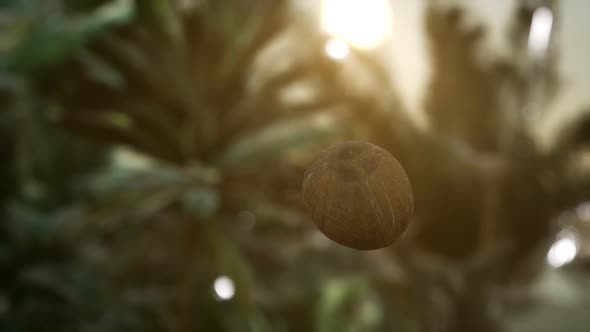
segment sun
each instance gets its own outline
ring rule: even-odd
[[[390,3],[386,0],[323,0],[321,12],[322,22],[322,26],[325,32],[332,36],[342,40],[348,43],[352,46],[362,49],[370,49],[374,48],[384,41],[386,37],[390,34],[392,22],[392,16]]]

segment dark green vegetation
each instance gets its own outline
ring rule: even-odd
[[[353,87],[345,66],[324,56],[323,39],[309,22],[290,13],[287,1],[45,0],[2,0],[0,16],[0,331],[496,331],[504,321],[490,307],[511,308],[503,290],[525,284],[544,264],[543,255],[554,232],[552,217],[584,197],[587,179],[568,172],[567,161],[586,141],[583,128],[562,139],[553,152],[541,153],[517,116],[543,81],[543,96],[552,96],[556,89],[552,58],[533,74],[521,65],[531,11],[523,7],[514,17],[512,59],[482,65],[475,57],[484,31],[463,29],[461,10],[430,7],[426,19],[434,72],[424,107],[432,123],[428,131],[415,126],[398,100],[390,75],[369,55],[354,51],[349,59],[356,65],[353,78],[366,78],[368,88]],[[302,211],[300,189],[303,171],[317,151],[333,141],[356,138],[370,140],[392,153],[406,169],[414,188],[416,217],[406,239],[393,248],[368,254],[336,246],[321,236]],[[235,298],[218,302],[211,286],[221,274],[235,281]],[[311,87],[313,94],[296,102],[284,96],[295,83]]]

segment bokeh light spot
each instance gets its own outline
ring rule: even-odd
[[[343,60],[348,56],[350,52],[349,47],[347,43],[339,39],[329,39],[325,45],[325,51],[327,55],[331,58],[335,60]]]
[[[235,294],[235,285],[232,279],[226,276],[219,276],[214,282],[213,286],[215,293],[220,300],[229,300],[233,298]]]
[[[553,244],[549,250],[547,254],[547,263],[553,267],[558,268],[563,266],[573,261],[577,254],[578,250],[578,246],[577,239],[573,233],[568,232],[558,238]]]

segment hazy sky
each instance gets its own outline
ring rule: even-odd
[[[584,106],[590,106],[590,36],[590,1],[582,0],[560,0],[559,5],[559,24],[557,32],[559,52],[559,72],[563,83],[561,92],[552,105],[549,114],[542,123],[542,129],[551,133],[561,126],[563,122],[568,120]],[[392,72],[397,81],[403,98],[409,109],[416,114],[420,114],[422,98],[429,76],[429,62],[424,30],[423,16],[426,0],[393,0],[393,33],[392,52],[387,55],[392,64]],[[475,22],[483,22],[488,28],[487,46],[500,52],[505,44],[505,30],[516,0],[472,0],[461,2],[471,9],[471,19]]]

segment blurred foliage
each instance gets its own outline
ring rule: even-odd
[[[393,331],[494,331],[503,324],[488,308],[502,302],[507,287],[534,274],[543,263],[533,258],[553,234],[552,216],[587,194],[579,183],[559,181],[565,170],[563,154],[570,155],[577,140],[564,138],[557,152],[541,153],[520,120],[513,117],[529,99],[538,77],[530,74],[519,50],[528,25],[513,25],[514,57],[487,65],[478,59],[478,45],[485,31],[464,29],[461,9],[430,5],[426,20],[435,72],[425,104],[431,129],[418,128],[404,111],[389,73],[369,55],[353,49],[347,64],[332,61],[323,55],[324,39],[305,18],[293,17],[289,1],[45,0],[0,1],[0,156],[1,244],[0,329],[8,331],[40,331],[50,322],[54,331]],[[329,143],[347,138],[368,139],[391,151],[407,169],[415,189],[416,215],[413,226],[401,243],[384,251],[363,253],[336,246],[317,233],[301,209],[299,194],[302,171],[317,151]],[[212,285],[218,276],[227,276],[235,283],[236,295],[226,302],[216,298]],[[549,90],[557,88],[551,60],[543,73]],[[306,98],[288,99],[302,85],[310,92]]]

